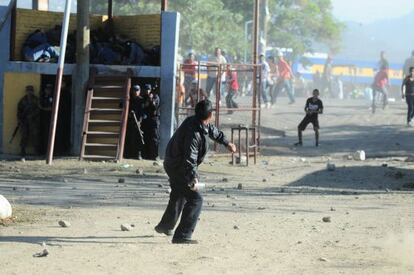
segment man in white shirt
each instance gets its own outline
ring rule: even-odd
[[[208,75],[206,87],[206,92],[209,98],[211,94],[211,92],[215,86],[217,79],[218,71],[218,67],[212,66],[210,65],[219,65],[224,64],[224,65],[228,62],[222,54],[220,48],[216,48],[214,57],[211,58],[209,62],[210,67],[207,67]],[[223,67],[223,71],[221,77],[221,81],[224,79],[225,82],[225,70]]]
[[[264,55],[262,53],[259,58],[260,58],[260,62],[259,63],[261,66],[261,93],[263,101],[261,107],[263,107],[270,108],[271,104],[270,103],[270,98],[268,92],[268,80],[270,72],[270,67],[266,60]]]

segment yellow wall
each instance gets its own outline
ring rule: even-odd
[[[36,95],[39,95],[41,76],[40,74],[18,73],[5,73],[4,83],[3,92],[4,90],[3,105],[3,152],[7,154],[20,154],[20,130],[14,139],[12,144],[9,144],[10,139],[17,124],[17,106],[19,101],[25,94],[25,87],[28,85],[34,85]],[[28,147],[28,153],[33,153],[33,147]]]
[[[145,48],[150,48],[154,46],[160,45],[161,37],[161,18],[159,14],[154,15],[146,15],[124,16],[120,16],[113,18],[115,33],[124,35],[129,38],[134,39],[142,46]]]

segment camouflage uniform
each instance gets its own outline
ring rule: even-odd
[[[38,99],[35,95],[27,94],[20,100],[18,104],[18,108],[17,117],[21,134],[21,140],[20,144],[21,150],[21,155],[25,156],[26,152],[26,148],[30,140],[32,144],[38,152],[39,120],[39,105]]]

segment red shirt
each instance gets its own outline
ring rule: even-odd
[[[285,80],[291,79],[291,69],[289,64],[284,60],[279,60],[278,64],[279,76],[281,78]]]
[[[193,60],[189,59],[186,59],[183,64],[182,69],[183,70],[185,74],[189,74],[193,76],[194,78],[196,75],[196,70],[197,62]]]
[[[233,71],[227,71],[228,82],[230,87],[233,91],[238,91],[239,87],[237,72]]]
[[[386,68],[385,70],[382,70],[377,73],[374,80],[374,85],[379,88],[384,88],[388,83],[388,76]]]

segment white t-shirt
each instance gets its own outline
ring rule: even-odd
[[[409,58],[405,61],[403,69],[404,73],[405,76],[409,75],[409,69],[410,67],[414,67],[414,56],[413,56]]]

